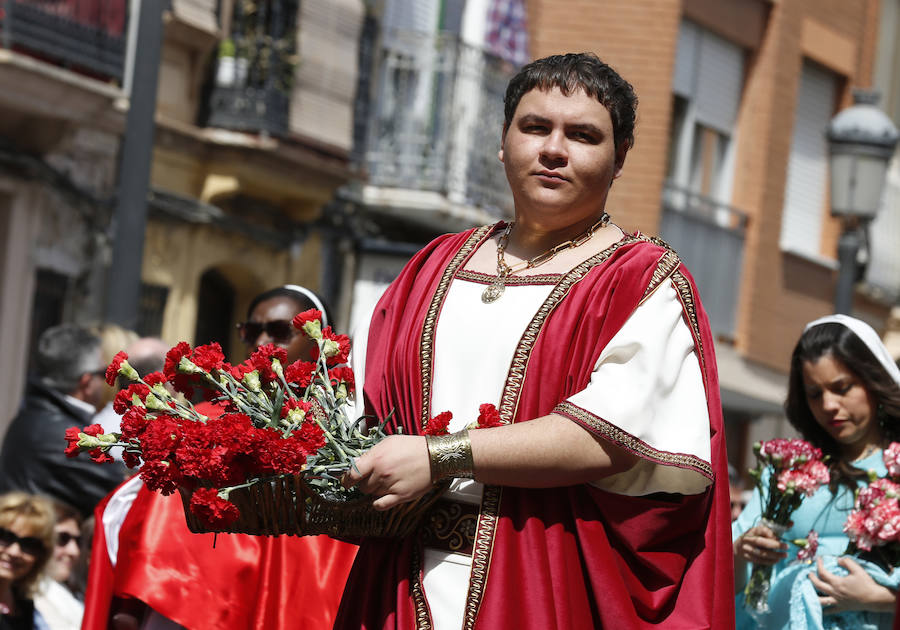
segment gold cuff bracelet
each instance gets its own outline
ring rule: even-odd
[[[474,478],[474,464],[468,430],[464,430],[456,433],[440,436],[425,436],[430,460],[432,482],[437,482],[448,477],[467,478]]]

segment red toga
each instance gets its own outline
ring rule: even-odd
[[[726,454],[712,337],[693,282],[676,255],[661,244],[641,236],[628,236],[563,275],[529,324],[516,350],[498,408],[504,422],[519,422],[555,413],[571,418],[591,432],[658,465],[691,469],[712,482],[702,494],[629,496],[608,492],[589,484],[550,489],[485,487],[480,509],[463,628],[571,629],[576,628],[725,628],[734,626],[733,578]],[[609,422],[564,401],[587,386],[600,353],[633,312],[665,280],[676,289],[702,371],[710,423],[710,463],[687,455],[656,450]],[[406,433],[421,434],[423,421],[430,418],[435,329],[450,282],[493,228],[487,227],[439,238],[414,257],[375,308],[367,347],[364,392],[367,412],[383,418],[393,409],[392,423]],[[342,602],[335,628],[432,628],[430,613],[422,584],[422,544],[414,536],[404,541],[366,541],[360,548]]]

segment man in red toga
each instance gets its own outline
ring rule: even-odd
[[[451,486],[418,535],[399,541],[366,540],[359,550],[338,614],[335,628],[537,629],[726,628],[734,625],[727,463],[712,336],[692,279],[674,252],[659,240],[623,232],[606,215],[606,198],[634,141],[636,98],[628,82],[590,53],[550,56],[527,65],[507,86],[500,153],[515,202],[515,220],[440,237],[413,258],[377,305],[371,323],[363,365],[356,366],[367,412],[390,419],[396,432],[359,459],[344,481],[376,497],[375,505],[386,509],[421,496],[442,478]],[[466,430],[485,402],[496,406],[503,426]],[[425,436],[431,417],[450,411],[449,436]]]

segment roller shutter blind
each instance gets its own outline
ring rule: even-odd
[[[791,150],[788,164],[784,206],[782,218],[781,247],[787,250],[818,257],[820,252],[823,217],[826,212],[828,150],[825,131],[834,111],[837,78],[835,74],[808,60],[803,65],[795,113]]]

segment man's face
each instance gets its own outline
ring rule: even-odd
[[[524,213],[547,224],[547,228],[562,228],[601,215],[611,183],[620,174],[625,155],[625,149],[615,150],[612,121],[606,108],[598,101],[579,89],[566,96],[557,88],[546,91],[535,89],[522,96],[508,129],[504,130],[500,154],[515,201],[517,215]]]
[[[105,367],[100,349],[98,348],[95,354],[97,369],[81,377],[81,384],[78,392],[75,396],[92,405],[99,411],[106,404],[108,397],[108,393],[110,389],[105,380],[104,372]]]

